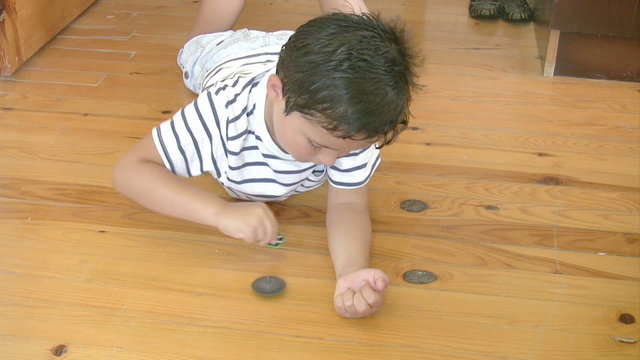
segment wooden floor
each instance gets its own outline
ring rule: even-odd
[[[467,16],[467,0],[367,0],[371,10],[404,17],[426,58],[420,75],[426,89],[415,98],[411,128],[383,152],[383,162],[371,183],[371,209],[375,234],[371,262],[393,277],[384,308],[372,319],[348,320],[337,317],[332,307],[334,277],[324,238],[324,188],[273,206],[288,241],[282,249],[258,248],[224,236],[215,230],[154,214],[128,201],[111,188],[110,171],[116,160],[143,135],[194,97],[182,85],[174,57],[189,30],[199,4],[191,0],[99,0],[11,77],[0,80],[0,359],[182,359],[485,359],[639,359],[640,333],[640,104],[637,83],[542,77],[532,24],[517,25],[496,21],[476,21]],[[250,1],[238,25],[266,30],[294,27],[318,13],[315,0]],[[269,274],[284,277],[288,287],[282,296],[265,299],[253,294],[249,285],[256,277]],[[402,274],[409,269],[430,270],[439,276],[430,286],[404,283]],[[398,207],[404,199],[419,199],[429,203],[426,211],[411,215]],[[198,178],[193,181],[220,194],[212,179]]]

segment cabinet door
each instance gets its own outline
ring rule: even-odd
[[[0,0],[0,75],[10,75],[23,63],[96,0]]]

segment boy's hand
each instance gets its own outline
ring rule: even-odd
[[[382,270],[374,269],[361,269],[341,277],[337,281],[334,296],[334,305],[335,309],[341,316],[349,318],[357,318],[366,317],[371,315],[382,306],[384,298],[384,291],[387,287],[389,283],[389,278]]]
[[[259,202],[228,202],[223,208],[218,216],[216,216],[216,226],[220,231],[229,236],[251,243],[257,243],[260,245],[265,245],[276,242],[278,231],[278,223],[276,217],[266,204]]]

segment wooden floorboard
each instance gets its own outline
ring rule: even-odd
[[[99,0],[53,39],[12,76],[0,78],[0,359],[181,359],[432,359],[437,360],[552,359],[639,359],[640,347],[640,106],[637,83],[543,76],[532,25],[469,19],[466,0],[366,1],[372,10],[403,18],[424,58],[419,74],[424,88],[414,97],[412,122],[396,143],[383,149],[383,161],[370,184],[370,206],[373,225],[372,265],[386,271],[391,279],[384,307],[373,318],[346,321],[335,314],[331,300],[335,283],[324,230],[326,186],[271,206],[288,241],[281,249],[260,248],[230,238],[213,229],[152,213],[113,191],[110,171],[119,157],[157,124],[195,98],[184,86],[175,59],[200,4],[191,0]],[[292,29],[318,13],[315,0],[249,2],[237,25],[265,30]],[[282,296],[266,299],[254,295],[249,286],[256,277],[269,274],[282,276],[288,287]],[[404,272],[414,269],[432,270],[439,279],[430,285],[412,285],[403,280]],[[429,206],[423,213],[409,214],[399,207],[405,199],[421,199]],[[204,189],[226,196],[209,176],[188,180]]]

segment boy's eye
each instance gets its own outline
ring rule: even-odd
[[[309,141],[310,146],[314,149],[316,149],[316,150],[321,148],[320,146],[316,144],[312,141]]]

